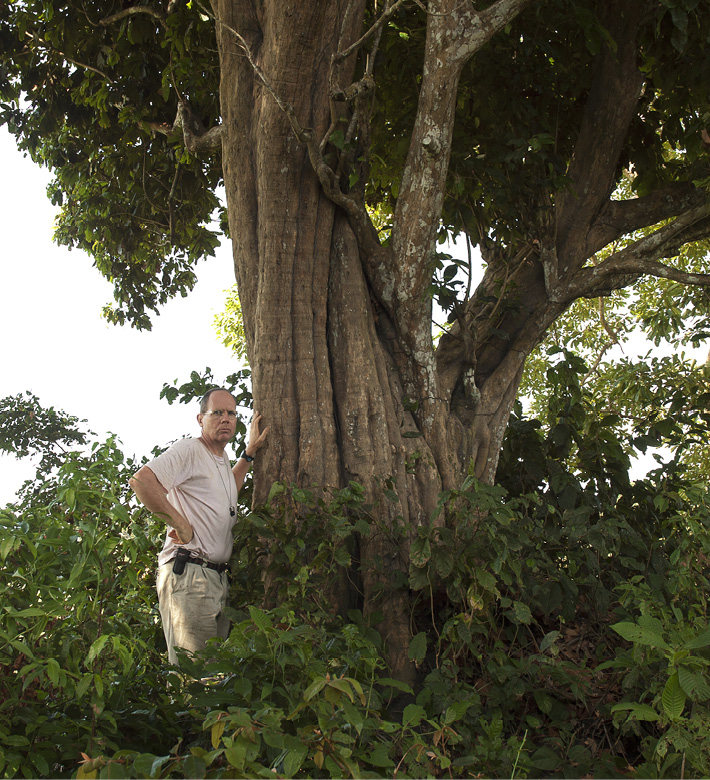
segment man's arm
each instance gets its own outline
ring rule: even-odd
[[[187,544],[193,539],[193,530],[187,519],[167,500],[167,492],[154,473],[148,466],[144,466],[128,481],[138,498],[150,512],[164,519],[172,528],[168,535],[178,544]]]
[[[254,412],[250,428],[249,442],[243,452],[252,458],[263,445],[269,430],[267,426],[260,434],[259,429],[259,424],[261,416],[258,412]],[[241,456],[232,470],[236,484],[238,489],[241,489],[247,472],[251,464]]]

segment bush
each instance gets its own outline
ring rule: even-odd
[[[408,652],[419,673],[412,688],[388,677],[376,615],[366,622],[355,604],[347,616],[334,614],[330,597],[343,579],[355,577],[358,538],[371,532],[371,512],[358,485],[328,494],[275,484],[268,505],[240,519],[235,529],[230,637],[174,668],[166,665],[154,591],[154,561],[164,531],[132,498],[126,484],[138,465],[125,460],[113,439],[55,459],[24,490],[21,502],[0,511],[0,557],[4,564],[0,634],[0,774],[7,777],[581,777],[665,777],[710,775],[707,605],[710,513],[707,486],[690,484],[672,467],[631,484],[625,452],[610,425],[585,412],[583,398],[572,395],[547,432],[533,420],[513,419],[497,488],[467,479],[458,491],[445,491],[428,526],[402,530],[411,540],[409,577],[413,638]]]

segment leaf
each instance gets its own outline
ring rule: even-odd
[[[613,706],[611,711],[616,712],[629,711],[629,718],[641,721],[657,721],[660,717],[657,711],[648,705],[640,703],[632,703],[624,702]]]
[[[417,726],[426,716],[426,712],[421,705],[413,704],[408,704],[405,708],[403,713],[402,722],[402,726]]]
[[[114,761],[108,761],[101,769],[99,773],[99,779],[112,779],[123,780],[128,777],[126,770],[122,762],[112,760]]]
[[[554,630],[547,633],[543,638],[540,644],[540,652],[543,653],[550,648],[553,647],[560,635],[560,630]]]
[[[267,613],[252,605],[249,605],[249,611],[250,617],[254,624],[265,634],[273,626]]]
[[[14,747],[23,747],[29,745],[30,743],[28,738],[22,735],[12,734],[1,737],[3,744],[8,745]]]
[[[686,701],[686,695],[680,685],[677,670],[669,678],[664,688],[662,695],[662,703],[664,711],[670,721],[676,721],[681,717]]]
[[[380,678],[376,681],[378,685],[391,687],[397,690],[402,691],[411,695],[415,692],[413,690],[410,686],[403,682],[392,678]]]
[[[308,752],[307,747],[294,737],[292,737],[286,741],[288,748],[288,752],[285,757],[283,762],[284,772],[287,777],[292,777],[298,772]]]
[[[312,683],[307,688],[304,693],[304,700],[309,701],[319,692],[325,687],[328,682],[325,677],[322,677],[317,679]]]
[[[161,767],[169,758],[169,756],[157,757],[153,754],[149,753],[141,753],[134,758],[132,764],[132,768],[134,776],[138,777],[142,776],[150,778],[155,777],[159,772]]]
[[[111,637],[106,634],[101,636],[93,642],[91,646],[84,662],[88,668],[95,658],[99,655],[110,638]]]
[[[33,751],[31,755],[32,762],[38,770],[40,777],[48,777],[50,773],[50,767],[47,761],[44,756],[40,753]],[[1,766],[0,769],[1,772]]]
[[[410,559],[413,565],[417,567],[421,567],[425,566],[431,556],[431,546],[428,538],[426,537],[418,536],[412,543],[410,549]]]
[[[389,745],[385,743],[377,743],[372,751],[364,756],[364,760],[365,760],[374,766],[383,768],[396,766],[394,762],[389,755]]]
[[[443,725],[449,725],[462,718],[472,704],[471,702],[464,700],[456,702],[447,708],[443,716],[442,721]]]
[[[51,658],[47,662],[47,673],[53,685],[57,686],[59,682],[59,677],[60,667],[58,663],[55,659]]]
[[[703,674],[699,672],[695,672],[688,668],[682,666],[677,669],[679,683],[684,692],[695,701],[704,701],[710,698],[710,688]]]
[[[202,758],[194,755],[189,755],[182,764],[182,770],[185,778],[204,778],[206,774],[206,764]]]
[[[440,546],[433,551],[432,559],[436,570],[440,577],[445,578],[451,574],[454,564],[454,554],[453,550]]]
[[[242,769],[246,760],[247,744],[241,740],[240,740],[225,750],[225,755],[230,765],[238,769]]]
[[[327,685],[332,688],[340,691],[346,695],[350,699],[351,703],[354,699],[352,687],[347,680],[339,678],[332,678],[327,681]]]
[[[342,151],[345,146],[345,138],[344,133],[342,129],[336,129],[329,137],[328,141]]]
[[[211,742],[212,746],[215,750],[219,748],[221,739],[225,729],[225,720],[221,719],[214,723],[211,729]]]
[[[14,612],[9,612],[8,616],[13,618],[36,617],[42,616],[46,616],[47,614],[46,610],[34,607],[30,607],[25,609]]]
[[[611,628],[617,632],[623,638],[630,642],[664,649],[670,649],[660,633],[648,629],[631,622],[622,622],[611,625]]]
[[[427,643],[427,637],[425,632],[420,632],[412,638],[409,644],[408,655],[409,659],[414,661],[415,663],[420,664],[424,659],[426,653]]]
[[[684,645],[685,649],[698,649],[710,646],[710,629],[709,628]]]
[[[525,604],[518,601],[514,601],[513,606],[513,610],[516,620],[521,623],[527,625],[533,622],[533,618],[529,607]]]
[[[93,681],[93,676],[90,674],[85,674],[81,679],[76,685],[75,694],[76,698],[79,699],[83,697],[86,693],[89,687]]]

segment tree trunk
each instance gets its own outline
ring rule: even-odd
[[[376,288],[378,269],[346,214],[327,196],[305,148],[293,131],[283,104],[290,104],[298,121],[320,140],[330,127],[329,79],[332,56],[361,35],[364,0],[314,0],[308,3],[274,0],[262,4],[214,2],[221,67],[221,99],[224,131],[223,166],[235,266],[253,382],[254,405],[271,427],[268,445],[258,459],[255,502],[264,502],[273,479],[304,486],[343,487],[352,479],[363,485],[376,514],[372,533],[359,544],[364,615],[379,614],[392,675],[412,682],[414,671],[407,654],[411,617],[407,580],[409,539],[430,516],[442,488],[457,487],[467,470],[475,441],[486,440],[486,476],[491,477],[521,372],[517,368],[492,403],[480,407],[480,397],[457,403],[480,421],[476,424],[451,412],[451,399],[440,391],[430,330],[430,300],[425,300],[407,272],[408,262],[417,274],[427,268],[442,198],[420,199],[417,174],[425,168],[426,181],[445,180],[460,62],[446,72],[430,67],[435,80],[422,88],[423,100],[445,130],[434,137],[424,122],[415,133],[415,153],[406,182],[410,192],[411,216],[401,216],[393,243],[403,246],[385,283]],[[351,84],[356,59],[350,56],[339,68],[340,83]],[[386,485],[392,485],[400,501],[383,498]],[[423,210],[432,222],[418,238]],[[417,254],[411,247],[424,245],[426,252]],[[280,107],[264,82],[280,97]],[[349,600],[341,595],[341,610]],[[252,63],[243,55],[248,47]]]

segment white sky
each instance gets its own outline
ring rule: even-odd
[[[234,282],[229,242],[217,249],[217,257],[201,262],[197,269],[198,282],[191,295],[167,303],[159,317],[154,317],[152,332],[110,325],[101,316],[101,307],[112,300],[112,287],[92,265],[92,260],[82,252],[58,246],[51,241],[56,210],[45,195],[50,174],[17,151],[13,137],[0,126],[0,163],[3,183],[0,189],[0,225],[2,229],[0,276],[0,398],[30,390],[46,408],[51,406],[89,422],[85,425],[103,439],[108,432],[117,434],[127,455],[149,455],[152,447],[197,432],[196,407],[176,402],[170,405],[158,396],[165,382],[188,381],[190,372],[210,367],[217,383],[242,366],[218,340],[212,321],[224,307],[226,291]],[[23,482],[34,475],[33,463],[0,454],[0,507],[10,501]]]

